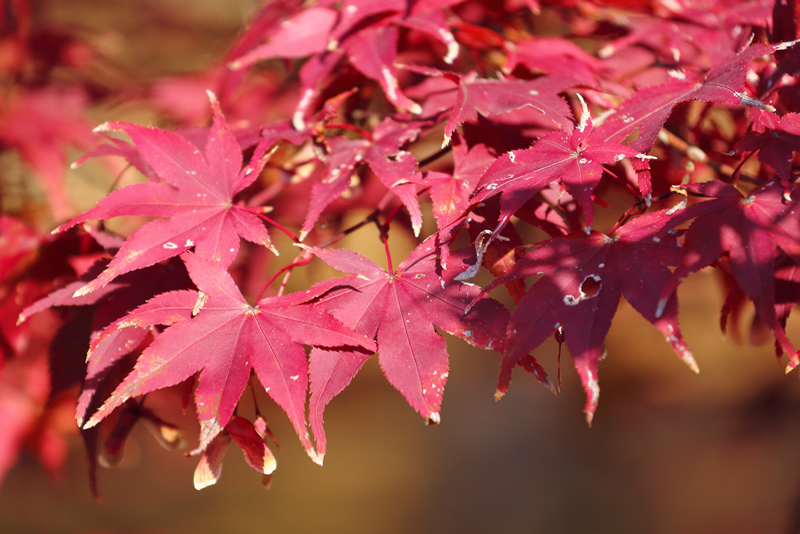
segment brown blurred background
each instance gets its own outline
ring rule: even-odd
[[[24,455],[0,488],[0,533],[199,533],[203,532],[506,533],[800,533],[800,387],[796,372],[785,377],[770,344],[754,347],[723,339],[717,324],[723,293],[714,273],[705,270],[689,278],[680,288],[682,329],[702,371],[696,377],[677,358],[658,332],[623,302],[607,340],[608,358],[600,365],[601,402],[592,428],[587,428],[582,413],[584,395],[566,354],[562,360],[563,389],[556,398],[519,370],[505,399],[492,401],[500,357],[450,338],[451,370],[440,426],[428,428],[383,377],[373,358],[345,392],[331,403],[326,415],[329,449],[324,468],[308,460],[284,415],[273,405],[267,416],[283,447],[271,489],[265,492],[235,446],[229,450],[220,483],[199,493],[191,485],[196,460],[160,449],[143,428],[133,432],[122,467],[98,473],[104,506],[91,500],[82,445],[76,435],[63,481],[52,481],[36,461]],[[252,0],[150,0],[124,1],[52,0],[37,4],[36,19],[79,29],[126,73],[147,79],[199,70],[220,58],[257,5]],[[98,120],[136,120],[153,112],[120,103],[96,111]],[[71,187],[95,187],[100,196],[110,180],[72,172]],[[537,355],[553,377],[556,373],[554,341],[540,348]],[[191,415],[168,413],[164,418],[191,424]],[[800,340],[797,320],[790,320],[789,335]]]

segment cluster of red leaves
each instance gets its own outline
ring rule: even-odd
[[[676,289],[687,275],[711,265],[722,274],[730,292],[723,309],[723,327],[748,299],[793,369],[800,359],[783,328],[800,291],[800,193],[794,172],[794,149],[800,147],[797,32],[799,11],[794,0],[714,0],[635,3],[594,0],[529,1],[443,0],[283,0],[267,3],[219,64],[194,79],[160,81],[151,96],[163,105],[168,95],[205,87],[213,116],[210,127],[172,131],[120,122],[104,123],[96,132],[119,131],[131,141],[111,137],[84,157],[117,156],[139,170],[146,180],[114,191],[45,239],[13,217],[2,218],[0,413],[15,399],[3,386],[13,380],[41,407],[54,392],[80,381],[77,417],[89,450],[113,461],[134,423],[145,420],[161,440],[175,447],[180,433],[143,405],[143,395],[181,383],[193,398],[201,428],[195,484],[199,489],[217,481],[225,448],[235,440],[253,468],[268,477],[277,465],[266,441],[269,431],[258,407],[253,422],[236,413],[245,390],[260,388],[287,413],[307,453],[320,464],[326,451],[323,411],[375,352],[386,378],[429,423],[438,423],[449,366],[443,331],[502,356],[496,398],[503,396],[518,365],[552,390],[554,386],[531,352],[551,336],[566,343],[587,395],[585,413],[590,424],[599,401],[598,363],[605,354],[604,341],[622,297],[660,332],[677,354],[694,372],[698,367],[679,329]],[[51,152],[42,153],[43,139],[87,145],[71,118],[55,124],[34,110],[53,105],[53,87],[21,95],[17,109],[0,112],[0,140],[17,149],[55,192],[60,185]],[[50,349],[50,384],[35,384],[16,375],[27,358],[39,366],[43,350],[27,351],[27,327],[42,313],[73,311],[61,323],[82,338],[74,343],[87,362]],[[388,268],[334,244],[370,223],[378,226]],[[347,275],[284,295],[289,274],[318,259]],[[270,274],[259,270],[277,232],[285,233],[297,247],[295,260]],[[92,222],[123,216],[156,217],[126,238],[113,236]],[[388,245],[392,233],[407,229],[422,241],[395,269]],[[558,37],[536,35],[538,17],[557,17],[572,33]],[[97,426],[123,405],[107,441],[99,448]],[[512,312],[485,293],[504,284],[516,304]],[[468,282],[483,266],[494,278],[485,289]],[[369,213],[362,222],[345,228],[345,214],[359,210]],[[707,119],[714,113],[729,116],[733,132]],[[34,262],[62,264],[37,278]],[[63,198],[52,192],[57,218],[63,214]],[[284,283],[265,297],[271,282],[284,273]],[[15,113],[27,117],[29,130],[21,131]],[[281,90],[263,81],[283,76]],[[0,474],[9,456],[0,446]]]

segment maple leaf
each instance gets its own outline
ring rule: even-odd
[[[667,299],[673,294],[681,280],[690,274],[710,265],[726,252],[729,257],[731,271],[740,288],[754,304],[760,318],[773,332],[782,349],[790,355],[790,369],[798,365],[798,357],[776,316],[774,287],[775,271],[774,266],[778,247],[800,265],[800,221],[796,212],[798,208],[796,197],[787,202],[779,185],[772,182],[754,189],[748,196],[744,196],[733,186],[717,181],[699,184],[689,184],[686,188],[714,198],[689,207],[686,211],[696,217],[687,231],[681,259],[668,284],[664,287],[656,314],[660,315]]]
[[[459,85],[455,103],[445,126],[445,134],[442,147],[447,146],[455,129],[466,121],[476,119],[478,114],[487,117],[510,112],[525,107],[531,108],[561,128],[571,130],[574,124],[569,106],[557,93],[576,84],[571,79],[548,76],[529,81],[508,79],[496,80],[476,79],[476,74],[472,73],[463,77],[457,74],[444,72],[440,74]]]
[[[671,71],[672,79],[669,83],[647,87],[638,91],[615,110],[597,130],[597,136],[608,141],[621,142],[627,137],[638,130],[638,138],[630,143],[629,147],[639,153],[648,153],[660,130],[677,104],[691,100],[749,105],[762,109],[772,110],[770,106],[752,98],[743,93],[747,65],[751,60],[786,48],[795,44],[793,42],[774,45],[756,44],[745,49],[723,63],[716,66],[708,72],[702,81],[696,73]]]
[[[449,29],[442,9],[464,2],[464,0],[421,0],[410,2],[406,0],[345,0],[342,4],[340,19],[331,35],[330,49],[335,48],[355,31],[372,26],[384,26],[390,24],[397,24],[420,31],[429,35],[446,45],[447,52],[444,58],[445,63],[451,64],[459,54],[459,46]]]
[[[156,265],[122,275],[102,288],[79,297],[73,297],[75,293],[102,272],[109,262],[104,259],[97,262],[80,278],[53,292],[27,307],[19,314],[18,323],[25,321],[34,314],[55,306],[80,306],[97,305],[92,314],[92,338],[86,358],[87,366],[76,409],[76,416],[79,426],[83,424],[86,413],[96,392],[116,363],[137,348],[149,334],[148,326],[155,324],[167,325],[191,317],[193,306],[184,304],[197,296],[195,291],[179,291],[191,285],[183,267],[180,272],[171,265]],[[159,314],[157,318],[151,315],[154,311]]]
[[[443,60],[450,65],[459,54],[459,47],[445,20],[442,9],[462,2],[463,0],[430,1],[384,0],[346,0],[342,6],[341,17],[336,27],[331,33],[330,50],[340,48],[347,52],[350,63],[365,76],[379,82],[388,100],[400,109],[406,110],[416,115],[423,113],[420,105],[407,98],[400,89],[395,66],[399,33],[397,25],[401,25],[427,34],[446,45],[448,50]]]
[[[398,108],[419,116],[422,112],[422,107],[405,96],[399,86],[395,64],[399,31],[395,26],[380,26],[366,29],[352,35],[342,45],[353,67],[367,77],[377,81],[381,86],[388,100]]]
[[[773,113],[761,112],[754,123],[758,129],[747,133],[736,146],[736,153],[756,152],[759,160],[767,164],[774,169],[780,178],[786,192],[790,191],[791,173],[791,167],[794,151],[800,151],[800,114],[790,113],[780,117]]]
[[[416,183],[420,178],[415,157],[409,152],[404,151],[399,148],[416,137],[419,126],[419,121],[405,122],[387,118],[372,132],[371,139],[348,139],[344,137],[337,137],[327,140],[330,152],[320,180],[313,184],[309,210],[302,228],[300,239],[304,239],[327,206],[342,195],[348,188],[359,164],[363,161],[367,163],[382,183],[400,199],[409,211],[415,235],[419,235],[422,223],[422,216],[416,194]]]
[[[437,172],[431,172],[427,173],[423,182],[431,187],[430,193],[433,204],[433,213],[440,231],[447,228],[461,217],[469,205],[469,198],[474,191],[481,177],[489,166],[495,159],[482,144],[476,145],[469,149],[462,138],[460,142],[454,144],[453,149],[455,168],[452,174]]]
[[[508,61],[503,68],[504,72],[511,73],[519,65],[523,65],[533,72],[540,72],[564,78],[573,78],[583,84],[590,86],[598,86],[598,74],[602,72],[604,68],[602,61],[590,55],[573,43],[563,38],[551,37],[536,37],[515,43],[512,49],[508,53]]]
[[[90,129],[84,117],[88,102],[88,94],[76,87],[65,88],[45,87],[20,92],[16,99],[5,98],[0,110],[0,145],[17,149],[24,160],[31,166],[36,176],[43,182],[56,218],[62,220],[72,215],[74,211],[64,194],[63,187],[66,165],[66,148],[73,146],[86,150],[94,144]]]
[[[86,424],[84,428],[91,428],[129,398],[179,383],[199,372],[195,397],[199,419],[221,428],[227,425],[253,370],[269,394],[287,413],[310,457],[316,457],[306,432],[305,401],[307,385],[307,365],[305,353],[300,343],[328,347],[359,346],[371,350],[376,345],[363,336],[354,333],[318,307],[298,305],[314,296],[306,294],[264,298],[255,305],[248,304],[226,270],[220,264],[187,252],[182,256],[190,276],[202,294],[173,293],[168,308],[148,307],[152,323],[160,323],[165,315],[172,320],[175,308],[184,309],[191,306],[196,314],[193,319],[174,322],[140,356],[133,371],[123,381]],[[132,323],[140,327],[147,322],[140,314]]]
[[[153,264],[193,248],[199,256],[229,265],[238,251],[240,238],[268,247],[277,253],[262,222],[251,208],[233,204],[234,196],[254,181],[265,164],[265,153],[272,140],[266,138],[259,145],[251,163],[242,169],[242,153],[221,112],[214,96],[209,92],[214,113],[214,122],[203,155],[189,141],[173,132],[126,123],[107,123],[101,127],[105,130],[121,130],[129,135],[145,161],[163,181],[130,185],[113,192],[98,202],[95,207],[55,230],[60,232],[88,220],[110,218],[123,215],[142,215],[168,218],[147,223],[128,239],[102,274],[76,292],[76,296],[84,295],[105,285],[121,274]]]
[[[304,247],[335,269],[357,276],[324,282],[314,292],[327,291],[314,302],[367,338],[376,338],[380,365],[387,379],[428,422],[438,423],[443,392],[449,372],[448,356],[444,340],[434,327],[461,338],[477,347],[502,351],[506,341],[504,333],[508,313],[499,302],[486,298],[477,299],[480,289],[474,285],[453,280],[453,275],[444,270],[443,277],[438,274],[435,250],[428,242],[423,242],[400,264],[395,272],[390,273],[353,251]],[[322,422],[323,407],[347,385],[370,355],[359,353],[313,351],[310,365],[311,379],[310,420],[320,454],[325,452],[325,438]],[[465,313],[470,302],[478,299],[469,314]]]
[[[200,490],[216,483],[221,475],[223,457],[231,440],[235,441],[244,454],[245,460],[251,468],[265,475],[270,475],[277,468],[277,463],[272,453],[255,425],[243,417],[234,415],[224,429],[216,435],[204,450],[203,454],[194,474],[194,483],[195,489]]]
[[[756,21],[766,21],[769,15],[767,2],[732,2],[723,6],[716,0],[677,0],[659,7],[665,9],[658,17],[644,16],[632,17],[618,22],[634,29],[631,33],[602,47],[598,52],[599,57],[605,58],[635,44],[641,45],[654,52],[660,63],[668,65],[679,63],[689,68],[699,70],[726,61],[735,51],[740,49],[754,30],[746,28]]]
[[[249,30],[248,35],[269,33],[269,42],[252,49],[229,63],[230,69],[237,70],[263,60],[274,58],[301,58],[324,51],[328,46],[329,33],[336,22],[337,14],[334,10],[323,7],[312,7],[301,11],[283,21],[278,25],[270,25],[269,29],[261,26],[254,26]]]
[[[646,319],[659,329],[681,359],[697,372],[697,367],[691,353],[684,342],[678,326],[676,296],[670,295],[661,314],[657,316],[654,308],[672,275],[667,265],[678,263],[680,247],[672,227],[687,219],[684,213],[674,217],[666,210],[639,217],[620,227],[611,236],[598,232],[573,234],[548,240],[524,256],[504,275],[496,279],[485,288],[484,292],[515,279],[542,274],[519,303],[509,322],[507,352],[502,362],[498,388],[499,394],[507,389],[513,368],[558,329],[562,331],[587,395],[585,410],[587,421],[591,424],[599,398],[598,363],[604,353],[603,343],[622,295]]]
[[[256,33],[268,34],[271,38],[268,43],[253,49],[229,63],[230,69],[241,69],[265,59],[278,57],[293,58],[311,56],[313,74],[305,68],[301,99],[295,114],[295,126],[302,130],[302,118],[308,105],[315,95],[318,84],[327,76],[343,54],[347,55],[351,65],[365,76],[379,83],[389,101],[401,109],[420,115],[422,108],[406,97],[399,86],[395,64],[399,34],[397,24],[423,32],[444,43],[447,47],[446,62],[451,64],[458,54],[459,47],[448,27],[441,9],[464,0],[444,2],[408,2],[404,0],[377,1],[373,0],[349,0],[342,3],[339,13],[329,8],[330,2],[301,11],[283,22],[278,30],[256,26],[249,32],[251,40]]]
[[[587,113],[585,123],[570,132],[552,132],[533,144],[530,149],[509,152],[500,157],[487,170],[480,182],[481,191],[472,199],[474,203],[482,202],[497,194],[501,194],[500,204],[502,217],[509,218],[530,199],[553,181],[560,180],[568,192],[574,197],[585,213],[585,230],[590,230],[594,215],[592,192],[598,184],[603,172],[602,164],[614,163],[637,154],[629,148],[619,143],[605,140],[593,134],[592,122]]]

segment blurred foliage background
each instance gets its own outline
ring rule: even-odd
[[[587,428],[582,412],[584,395],[566,354],[562,360],[563,388],[556,398],[524,373],[516,372],[513,387],[501,402],[492,401],[500,358],[449,338],[451,372],[440,426],[427,428],[385,379],[373,358],[345,392],[333,401],[325,415],[330,450],[322,469],[307,459],[284,415],[276,408],[266,415],[282,446],[271,490],[262,490],[259,477],[245,465],[237,448],[231,446],[220,483],[199,493],[191,485],[196,461],[161,449],[141,427],[132,434],[121,467],[98,473],[104,506],[91,500],[82,443],[75,433],[63,478],[53,481],[35,459],[23,456],[0,486],[0,531],[50,533],[345,532],[352,533],[501,532],[686,533],[800,533],[800,387],[796,375],[784,376],[770,342],[757,347],[724,339],[717,325],[723,289],[714,274],[704,271],[690,277],[679,289],[682,329],[702,371],[696,377],[676,357],[659,333],[623,302],[607,339],[608,357],[601,365],[601,403],[592,428]],[[99,85],[126,87],[148,84],[162,77],[199,72],[221,58],[258,4],[250,0],[106,0],[51,0],[35,3],[34,23],[78,33],[105,58],[93,71]],[[68,174],[67,193],[77,210],[88,207],[108,190],[114,177],[105,167],[88,165]],[[97,123],[113,120],[170,124],[153,106],[136,99],[119,99],[90,110]],[[44,212],[36,185],[24,185],[16,211]],[[535,355],[553,376],[557,373],[556,343],[542,345]],[[164,418],[194,429],[193,414],[163,412]],[[800,332],[796,320],[790,320],[788,332],[796,340]],[[53,223],[41,214],[41,226]]]

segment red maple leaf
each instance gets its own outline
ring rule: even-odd
[[[523,65],[533,72],[540,72],[564,78],[573,78],[583,84],[593,87],[598,85],[598,74],[602,72],[604,68],[602,61],[584,51],[573,43],[565,39],[556,37],[534,37],[515,43],[513,49],[508,52],[509,59],[504,67],[504,71],[510,73],[519,65]]]
[[[338,13],[329,7],[334,2],[326,2],[302,11],[287,19],[276,29],[275,25],[255,25],[248,33],[249,41],[258,36],[269,36],[270,40],[265,44],[254,48],[231,62],[230,67],[235,70],[244,68],[264,59],[275,58],[293,58],[313,56],[308,63],[313,69],[304,68],[302,96],[295,114],[295,126],[302,130],[302,118],[320,83],[330,72],[334,65],[346,54],[351,65],[365,76],[380,84],[388,100],[399,108],[417,114],[421,113],[421,106],[406,97],[399,86],[395,62],[399,35],[398,24],[424,33],[447,45],[444,61],[451,64],[459,53],[459,46],[449,29],[442,10],[463,0],[409,2],[405,0],[349,0],[343,2]]]
[[[513,368],[552,334],[561,328],[587,395],[585,414],[590,425],[597,406],[599,394],[598,363],[604,353],[604,341],[622,295],[641,315],[659,329],[681,359],[696,371],[697,366],[680,333],[677,316],[678,307],[676,296],[670,296],[661,315],[656,316],[654,307],[672,274],[666,265],[678,262],[680,249],[673,226],[686,219],[685,213],[673,218],[666,210],[635,218],[609,235],[593,231],[590,235],[578,233],[549,240],[527,254],[507,273],[493,281],[483,292],[512,280],[541,274],[514,311],[508,325],[508,347],[501,366],[498,390],[501,394],[508,388]]]
[[[264,298],[255,305],[248,304],[228,273],[220,263],[206,260],[192,253],[184,253],[183,258],[190,276],[201,293],[186,292],[166,294],[157,298],[170,301],[161,308],[146,305],[148,315],[133,311],[131,325],[156,324],[184,317],[181,312],[176,316],[174,310],[192,307],[196,317],[173,323],[141,354],[134,369],[84,426],[90,429],[129,398],[179,383],[199,372],[195,400],[200,421],[219,430],[227,425],[253,370],[269,394],[287,413],[310,456],[315,457],[306,429],[305,406],[308,378],[306,355],[300,343],[328,347],[359,346],[370,350],[376,348],[373,342],[347,328],[323,310],[313,306],[304,306],[299,303],[314,297],[308,293]]]
[[[607,44],[598,51],[598,55],[604,58],[636,44],[653,51],[661,64],[672,65],[679,63],[686,67],[699,70],[726,61],[735,50],[739,50],[754,30],[747,26],[769,19],[769,3],[759,1],[722,3],[717,0],[678,0],[658,7],[662,10],[657,18],[647,15],[628,18],[617,22],[633,30],[628,35]]]
[[[240,238],[272,248],[267,230],[252,208],[233,204],[234,196],[254,181],[265,164],[265,153],[272,139],[266,139],[260,143],[250,164],[242,169],[242,153],[221,112],[213,94],[209,93],[214,111],[214,121],[203,155],[185,138],[173,132],[126,123],[106,123],[102,130],[121,130],[130,136],[144,160],[163,181],[135,184],[115,191],[99,201],[98,205],[55,230],[59,232],[88,220],[105,219],[125,215],[141,215],[168,218],[148,223],[134,233],[119,250],[105,271],[94,280],[76,292],[76,296],[84,295],[103,286],[121,274],[153,264],[193,248],[199,256],[229,265],[238,252]]]
[[[603,164],[613,163],[637,154],[628,147],[616,142],[610,142],[594,135],[591,120],[587,115],[580,126],[569,132],[552,132],[534,143],[530,149],[509,152],[500,157],[487,170],[480,182],[481,191],[474,197],[473,202],[482,202],[498,193],[502,195],[500,201],[501,217],[510,217],[530,199],[553,181],[560,180],[568,192],[573,196],[585,213],[585,228],[590,230],[594,215],[592,192],[598,184],[603,172]]]
[[[216,483],[220,476],[224,455],[231,440],[235,441],[242,451],[245,459],[250,467],[266,476],[270,475],[277,468],[277,463],[264,438],[258,430],[258,423],[254,424],[242,417],[234,415],[224,429],[218,433],[204,449],[203,454],[194,474],[194,486],[198,491]]]
[[[470,204],[469,199],[487,168],[495,159],[483,144],[475,145],[470,150],[462,139],[453,146],[455,166],[453,173],[431,172],[427,173],[423,183],[431,186],[430,194],[433,204],[433,214],[437,222],[438,228],[442,230],[448,227],[460,218]]]
[[[277,24],[273,23],[268,25],[253,25],[240,40],[269,37],[268,42],[256,47],[232,61],[229,65],[231,69],[237,70],[262,60],[273,58],[301,58],[324,51],[327,47],[330,31],[336,22],[337,14],[334,10],[323,7],[312,7],[299,12]],[[263,10],[273,17],[270,6],[265,6]]]
[[[328,310],[345,324],[369,338],[376,338],[380,365],[389,382],[402,393],[411,406],[431,423],[438,423],[440,407],[449,369],[448,356],[444,340],[434,327],[461,338],[474,346],[501,351],[505,348],[505,329],[508,313],[499,302],[486,298],[479,299],[469,314],[465,313],[470,302],[477,299],[480,292],[478,286],[453,280],[456,269],[450,268],[439,276],[434,247],[425,241],[391,274],[354,251],[306,248],[335,269],[357,276],[324,282],[314,289],[315,293],[326,290],[314,305]],[[322,418],[325,405],[348,384],[371,354],[319,350],[312,352],[310,363],[311,385],[310,420],[320,454],[325,452],[325,440]]]
[[[736,148],[736,153],[749,152],[757,152],[758,159],[773,168],[780,178],[785,190],[789,191],[792,179],[791,172],[793,153],[800,150],[800,114],[789,113],[779,118],[775,113],[761,112],[754,123],[755,131],[748,132],[739,143]]]
[[[77,424],[82,425],[94,395],[116,363],[137,348],[147,338],[149,325],[158,324],[166,325],[192,317],[193,305],[185,303],[197,296],[194,291],[174,291],[192,286],[181,265],[179,272],[173,264],[151,266],[122,275],[102,288],[82,296],[72,297],[76,292],[103,271],[109,261],[104,259],[95,263],[88,271],[77,280],[37,301],[24,309],[19,315],[18,323],[25,321],[32,315],[55,306],[80,306],[97,305],[92,314],[92,340],[86,358],[87,366],[76,410]],[[154,311],[158,312],[158,317],[153,316]]]
[[[560,128],[570,130],[574,126],[570,106],[557,94],[567,88],[573,86],[576,82],[570,79],[547,76],[532,80],[516,80],[508,79],[498,80],[476,79],[475,72],[462,77],[454,73],[444,72],[440,74],[457,84],[458,90],[453,109],[445,126],[445,135],[442,147],[447,145],[457,127],[467,121],[476,119],[478,114],[487,117],[507,113],[525,107],[529,107],[551,121]]]
[[[326,141],[331,151],[320,178],[312,187],[309,210],[299,239],[303,240],[328,205],[342,195],[348,188],[358,166],[363,162],[367,163],[382,183],[400,199],[409,211],[415,235],[419,234],[422,223],[422,216],[416,194],[416,183],[420,178],[417,161],[412,153],[401,150],[401,146],[416,138],[420,128],[420,123],[416,121],[406,122],[387,117],[373,132],[370,139],[348,139],[344,137],[335,137]]]
[[[640,153],[648,153],[660,130],[677,104],[691,100],[749,105],[770,110],[770,106],[752,98],[743,93],[748,63],[753,59],[770,54],[777,50],[782,50],[795,43],[785,43],[776,45],[764,45],[758,44],[748,47],[725,62],[711,69],[702,80],[699,75],[689,72],[671,71],[672,81],[668,83],[646,87],[638,91],[618,107],[597,130],[598,137],[610,141],[621,142],[627,137],[638,130],[638,138],[629,144],[630,148]]]
[[[85,150],[92,146],[94,141],[84,115],[88,102],[88,95],[82,90],[74,87],[70,88],[47,87],[20,92],[15,99],[4,97],[4,102],[0,107],[0,147],[15,147],[44,184],[56,218],[63,220],[75,213],[65,197],[63,187],[66,165],[66,148],[74,146]]]
[[[664,304],[685,277],[713,263],[725,253],[729,256],[731,273],[741,289],[754,304],[760,318],[773,332],[779,345],[790,355],[790,368],[798,365],[798,357],[776,316],[775,305],[775,264],[778,247],[800,265],[800,221],[796,212],[798,208],[797,193],[791,201],[784,199],[782,187],[773,182],[756,188],[747,197],[730,185],[716,181],[699,184],[692,184],[685,187],[714,198],[689,207],[686,211],[696,217],[687,231],[681,259],[668,284],[664,288],[656,315],[661,313]]]

